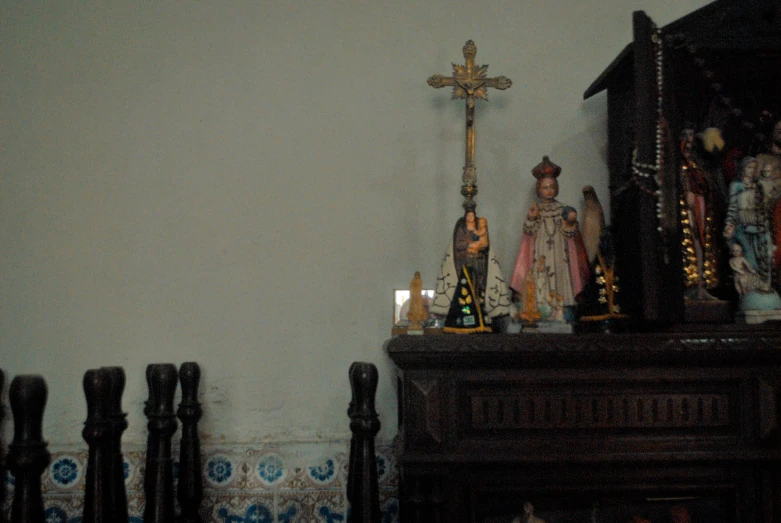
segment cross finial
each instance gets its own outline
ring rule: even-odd
[[[464,207],[475,207],[474,197],[477,193],[476,178],[476,169],[474,163],[475,141],[474,108],[476,99],[487,99],[487,88],[492,87],[503,91],[512,85],[511,80],[503,76],[492,78],[487,77],[488,65],[475,65],[474,61],[477,49],[473,41],[469,39],[463,47],[463,53],[465,61],[464,65],[452,64],[453,74],[450,78],[435,74],[428,79],[428,84],[434,88],[453,87],[452,99],[466,99],[466,121],[465,162],[461,192],[465,198]]]

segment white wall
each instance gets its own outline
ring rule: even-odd
[[[467,38],[477,42],[477,64],[490,63],[489,74],[509,76],[514,86],[477,107],[478,212],[489,219],[492,242],[506,270],[513,262],[525,209],[533,200],[531,169],[546,153],[562,167],[560,200],[581,208],[580,187],[590,182],[607,201],[606,95],[583,101],[582,93],[631,39],[631,12],[641,8],[663,25],[707,3],[703,0],[493,1],[434,0],[397,2],[344,0],[129,2],[11,0],[0,3],[0,363],[8,374],[43,373],[50,386],[44,433],[53,446],[83,445],[80,434],[86,411],[80,384],[85,369],[106,365],[124,365],[129,379],[124,403],[132,424],[125,441],[144,442],[145,365],[152,362],[198,361],[203,368],[204,434],[219,442],[316,441],[347,436],[348,366],[354,359],[376,362],[381,372],[378,402],[385,440],[395,434],[396,404],[391,364],[381,347],[390,334],[393,288],[406,288],[416,269],[430,287],[461,207],[460,178],[463,164],[464,104],[425,84],[432,73],[449,74]]]

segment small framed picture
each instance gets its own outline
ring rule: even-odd
[[[410,293],[409,289],[394,289],[393,325],[405,324],[407,320],[407,312],[409,308]],[[428,310],[429,305],[434,296],[434,290],[422,290],[424,307]]]

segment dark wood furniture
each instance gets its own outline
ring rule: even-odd
[[[112,456],[112,439],[113,433],[112,400],[113,378],[111,372],[106,368],[87,370],[82,381],[87,404],[87,417],[81,434],[88,445],[88,460],[85,483],[83,523],[101,523],[114,520],[113,506],[115,487],[112,483],[115,461]]]
[[[777,121],[781,111],[781,4],[778,0],[717,0],[659,29],[642,10],[633,14],[633,40],[583,94],[585,99],[607,90],[611,219],[617,259],[616,269],[622,281],[621,302],[624,311],[645,324],[662,324],[684,320],[692,323],[729,321],[737,297],[733,295],[727,262],[729,253],[720,240],[726,203],[714,202],[713,220],[716,231],[712,241],[720,283],[710,291],[725,301],[685,300],[684,261],[681,198],[685,196],[680,171],[681,160],[680,137],[683,130],[693,125],[698,132],[710,127],[720,128],[729,149],[736,148],[754,156],[758,151],[751,144],[756,141],[764,111],[769,111]],[[720,172],[717,176],[726,189],[731,177]],[[639,171],[632,168],[634,153]],[[724,160],[717,155],[711,161]]]
[[[3,441],[4,426],[3,423],[5,419],[5,408],[1,402],[0,404],[0,478],[5,479],[6,475],[5,460],[5,447]],[[0,506],[5,507],[6,499],[6,481],[0,481]],[[3,390],[5,379],[5,373],[0,369],[0,390]],[[7,519],[5,510],[0,510],[0,523],[6,523]]]
[[[483,335],[397,336],[385,346],[398,368],[400,504],[402,522],[473,522],[508,521],[520,512],[525,501],[531,501],[544,517],[545,510],[640,503],[659,498],[702,500],[726,522],[781,522],[779,391],[781,384],[781,330],[717,327],[705,332],[598,335]]]
[[[145,505],[143,521],[147,523],[173,523],[175,519],[175,494],[173,482],[173,460],[171,446],[172,438],[177,429],[177,423],[174,411],[174,398],[178,381],[178,372],[175,365],[169,364],[152,364],[147,367],[147,377],[149,388],[149,398],[145,411],[148,419],[147,466],[144,479]]]
[[[198,398],[198,390],[201,374],[199,363],[194,362],[185,362],[180,366],[179,377],[181,388],[181,400],[176,414],[182,425],[182,433],[180,445],[179,474],[179,479],[177,487],[177,497],[181,510],[179,523],[202,523],[200,512],[203,495],[200,441],[198,430],[198,423],[204,413]]]
[[[88,460],[86,472],[83,515],[81,523],[127,523],[129,519],[121,443],[122,434],[128,428],[127,415],[122,410],[122,396],[126,383],[126,376],[123,367],[103,367],[86,371],[83,380],[83,384],[87,405],[87,417],[82,433],[83,437],[88,444]]]
[[[13,439],[9,447],[7,458],[7,467],[15,478],[14,495],[11,508],[11,523],[45,523],[43,500],[41,493],[41,477],[50,462],[50,454],[47,448],[47,442],[43,440],[42,429],[44,411],[49,390],[44,379],[41,375],[18,375],[12,380],[9,390],[9,397],[14,423]]]
[[[146,499],[144,521],[163,523],[201,523],[199,512],[202,496],[200,443],[197,424],[203,412],[197,396],[201,369],[196,362],[182,363],[178,376],[181,380],[182,396],[177,415],[182,422],[182,431],[178,498],[182,513],[175,518],[173,480],[174,461],[171,452],[171,439],[177,428],[173,405],[177,382],[177,368],[172,364],[152,364],[147,367],[146,375],[150,394],[144,412],[148,419],[149,434],[144,484]],[[87,415],[82,434],[89,447],[84,492],[83,523],[96,522],[127,523],[128,515],[121,438],[128,425],[122,406],[122,396],[127,382],[123,367],[103,367],[85,372],[83,383],[87,406]],[[14,377],[8,393],[14,422],[13,440],[4,462],[0,444],[0,478],[8,469],[13,475],[14,486],[10,522],[43,522],[47,517],[44,510],[41,475],[46,471],[51,457],[42,435],[43,417],[48,391],[44,377],[36,375],[22,375]],[[374,387],[364,401],[370,402],[373,412],[376,372],[374,368]],[[0,507],[5,501],[5,480],[0,482]],[[0,523],[7,521],[7,512],[0,509]],[[0,404],[0,426],[5,416],[5,408]],[[0,369],[0,391],[6,377]],[[375,473],[374,490],[377,485]]]
[[[352,398],[348,410],[352,435],[350,449],[347,485],[347,498],[350,508],[347,518],[347,523],[380,523],[379,491],[375,445],[375,438],[381,426],[375,407],[375,398],[378,379],[378,372],[375,365],[367,362],[353,362],[349,370],[349,376],[352,392]]]

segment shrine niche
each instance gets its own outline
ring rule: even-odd
[[[584,93],[585,99],[607,89],[611,209],[618,270],[629,313],[643,325],[737,321],[751,323],[781,319],[781,216],[781,4],[776,0],[718,0],[660,29],[644,12],[633,13],[634,40]]]

